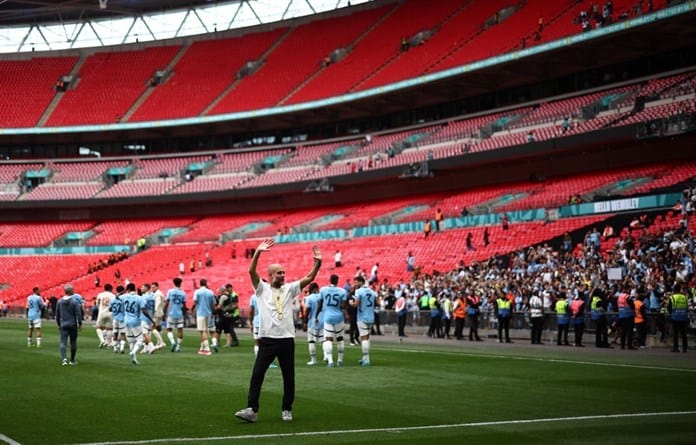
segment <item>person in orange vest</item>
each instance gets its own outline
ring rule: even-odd
[[[634,303],[634,308],[635,312],[634,323],[635,328],[638,338],[638,344],[640,349],[646,349],[646,337],[647,333],[646,320],[646,307],[644,303],[643,304],[644,296],[639,294]]]
[[[469,341],[482,341],[478,333],[478,319],[480,311],[480,307],[482,303],[481,298],[475,294],[476,290],[472,289],[469,293],[466,298],[467,310],[467,314],[469,318],[470,325],[469,336]]]
[[[424,223],[424,237],[427,239],[431,231],[431,223],[430,219],[426,219]]]
[[[435,213],[434,217],[435,225],[435,230],[440,232],[441,228],[441,227],[440,223],[443,221],[444,217],[442,210],[438,208]]]
[[[453,304],[452,309],[454,321],[454,335],[457,340],[463,340],[463,330],[465,321],[466,313],[466,304],[464,295],[466,291],[465,289],[461,289],[458,293]]]
[[[580,298],[580,294],[576,294],[570,305],[574,329],[574,347],[585,347],[582,343],[582,338],[585,327],[585,304],[584,300]]]

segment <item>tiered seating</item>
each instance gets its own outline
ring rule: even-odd
[[[204,163],[211,160],[210,155],[201,155],[197,156],[166,157],[139,159],[134,162],[137,169],[132,179],[141,179],[154,178],[173,177],[177,178],[181,176],[182,171],[192,163]]]
[[[182,183],[177,187],[167,192],[170,194],[174,193],[178,194],[191,193],[197,193],[228,190],[236,188],[250,179],[256,177],[251,173],[238,173],[240,174],[205,176],[200,176],[190,181]]]
[[[180,48],[179,46],[166,46],[119,52],[98,52],[88,57],[78,74],[80,78],[75,88],[66,92],[46,123],[47,126],[73,125],[118,122],[148,86],[148,80],[156,70],[165,68]]]
[[[261,150],[253,151],[229,152],[217,157],[217,162],[209,172],[209,174],[234,173],[239,173],[249,171],[255,165],[260,163],[269,156],[280,156],[287,153],[288,148],[281,149]]]
[[[90,246],[107,245],[134,244],[140,237],[147,237],[165,228],[172,228],[185,227],[193,222],[195,218],[171,218],[139,220],[120,220],[103,222],[93,228],[95,235],[85,243]]]
[[[292,157],[286,160],[282,164],[283,167],[292,167],[304,165],[313,165],[320,164],[322,156],[330,155],[335,150],[341,147],[349,144],[349,142],[339,142],[337,143],[329,143],[327,144],[299,146],[292,152]]]
[[[80,183],[47,183],[41,184],[23,196],[21,200],[43,200],[47,201],[54,200],[82,200],[91,198],[104,188],[104,184],[100,182],[82,182]]]
[[[88,230],[93,224],[92,222],[52,223],[24,222],[20,224],[0,224],[0,247],[46,247],[51,245],[51,243],[68,232],[79,232]]]
[[[475,1],[458,3],[465,5],[454,16],[449,18],[436,32],[433,36],[422,45],[411,47],[363,83],[360,89],[366,89],[417,76],[423,73],[425,69],[456,49],[481,31],[482,24],[510,2],[506,0],[490,0],[485,2]]]
[[[116,167],[122,167],[128,165],[128,161],[123,160],[121,161],[84,161],[56,162],[49,165],[53,173],[51,180],[53,182],[73,182],[101,180],[102,176],[109,168]]]
[[[238,188],[250,188],[259,187],[277,184],[290,183],[305,180],[318,168],[314,166],[306,167],[301,167],[273,169],[269,170],[262,174],[248,180],[238,185]]]
[[[145,101],[131,117],[128,121],[142,121],[190,117],[199,115],[236,79],[236,75],[247,62],[258,60],[269,47],[282,36],[284,29],[279,29],[249,34],[234,38],[199,41],[193,43],[173,68],[173,72],[166,82],[156,87]]]
[[[263,66],[252,75],[243,79],[238,86],[214,107],[211,114],[271,107],[277,105],[298,86],[321,68],[322,61],[334,50],[347,47],[374,22],[383,13],[381,9],[358,12],[349,16],[314,21],[295,28],[267,57]]]
[[[659,166],[655,166],[655,170],[653,173],[653,180],[647,183],[642,184],[631,189],[631,194],[640,194],[666,187],[696,178],[696,161],[691,161],[677,164],[668,164]]]
[[[222,234],[241,228],[251,223],[259,221],[259,215],[253,215],[245,214],[243,215],[226,215],[206,217],[199,220],[190,225],[187,231],[174,237],[173,241],[177,243],[191,242],[218,241]]]
[[[19,180],[25,171],[29,171],[40,170],[44,167],[44,163],[34,163],[12,162],[3,162],[0,166],[0,184],[10,184]]]
[[[56,94],[54,87],[60,76],[69,74],[78,58],[70,55],[70,57],[35,57],[28,60],[4,60],[0,61],[0,111],[0,127],[4,128],[21,127],[32,127],[36,125],[47,107]]]
[[[179,178],[164,178],[162,179],[132,180],[125,180],[121,181],[100,193],[97,197],[102,198],[129,197],[136,196],[156,196],[166,194],[180,184]]]
[[[401,37],[411,36],[421,31],[433,28],[460,6],[458,2],[443,1],[435,2],[424,0],[417,0],[398,4],[393,12],[387,12],[395,6],[389,5],[384,7],[383,12],[388,14],[386,18],[366,34],[364,38],[358,41],[347,56],[337,63],[329,65],[326,69],[316,76],[292,97],[291,103],[297,103],[344,93],[350,90],[374,72],[388,60],[398,55]]]
[[[696,112],[696,99],[683,100],[685,101],[673,101],[669,100],[646,104],[645,108],[642,111],[631,116],[618,123],[620,125],[628,125],[634,123],[647,121],[655,119],[663,118],[677,115],[681,113],[691,113]]]
[[[62,287],[65,283],[74,282],[79,277],[84,276],[87,272],[89,264],[102,257],[102,255],[43,255],[39,256],[2,256],[3,266],[0,270],[0,283],[11,283],[9,287],[0,289],[0,298],[10,305],[24,307],[27,296],[31,294],[33,287],[38,286],[41,291],[41,295],[47,298],[54,295],[59,299],[64,295]],[[83,287],[76,287],[77,292],[81,292],[87,301],[91,301],[94,295],[84,293]]]

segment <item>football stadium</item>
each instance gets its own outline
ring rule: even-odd
[[[0,444],[152,444],[275,443],[390,444],[513,443],[692,444],[696,435],[696,151],[696,1],[480,0],[0,0]]]

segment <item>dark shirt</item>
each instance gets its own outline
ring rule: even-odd
[[[70,297],[64,297],[57,302],[56,309],[56,320],[59,327],[62,328],[81,327],[82,323],[82,313],[80,305],[76,300]]]

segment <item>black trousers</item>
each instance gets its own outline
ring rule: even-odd
[[[635,326],[636,333],[638,337],[638,345],[641,346],[646,346],[647,328],[646,322],[645,321],[641,323],[636,323]]]
[[[478,327],[479,323],[478,318],[478,314],[473,314],[475,315],[468,315],[470,325],[469,332],[469,340],[472,341],[475,339],[478,340],[480,339],[478,332]]]
[[[575,346],[581,346],[582,344],[582,339],[584,332],[585,328],[585,324],[583,323],[573,323],[574,327],[574,342]]]
[[[402,337],[405,336],[405,327],[407,315],[407,313],[402,314],[404,315],[399,315],[397,316],[398,328],[398,336]]]
[[[508,317],[504,318],[498,317],[498,340],[501,341],[503,340],[503,333],[504,331],[505,341],[510,342],[509,332],[510,318]]]
[[[568,345],[568,339],[569,325],[570,324],[567,323],[563,324],[558,324],[557,331],[557,344],[560,345],[565,344],[563,345]]]
[[[634,321],[634,317],[630,316],[632,317],[619,318],[619,325],[621,329],[621,348],[624,349],[627,345],[629,348],[633,348],[633,335]]]
[[[65,326],[60,328],[60,349],[61,359],[67,359],[67,342],[69,338],[70,344],[70,361],[74,363],[77,349],[78,326]]]
[[[532,327],[531,328],[531,344],[541,344],[541,339],[543,323],[543,317],[530,317]]]
[[[688,347],[687,334],[688,321],[672,321],[673,339],[673,350],[678,350],[679,338],[681,336],[682,344],[682,351],[686,352]]]
[[[254,411],[258,411],[259,407],[259,401],[261,388],[267,371],[273,360],[277,358],[281,371],[283,379],[283,389],[282,410],[287,410],[291,411],[295,395],[295,347],[294,338],[284,338],[280,339],[270,338],[261,338],[259,341],[259,348],[253,369],[250,384],[248,396],[248,404]]]
[[[605,316],[600,316],[595,322],[595,343],[596,347],[605,347],[609,345],[608,341],[607,324],[607,320]]]
[[[456,339],[462,339],[463,337],[463,331],[465,322],[465,318],[454,318],[454,335]]]

